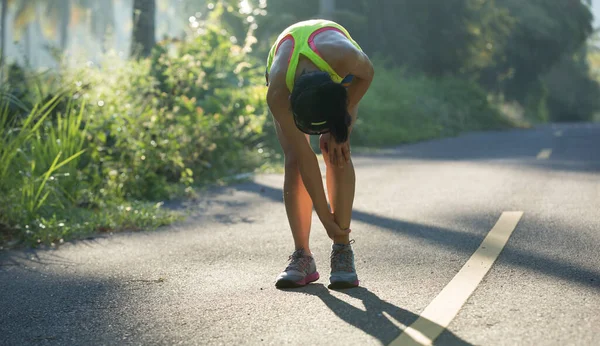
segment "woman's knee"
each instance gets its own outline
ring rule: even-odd
[[[328,151],[328,141],[325,136],[321,136],[319,143],[319,146],[325,163],[328,167],[330,165]]]

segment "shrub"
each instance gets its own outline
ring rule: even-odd
[[[89,161],[89,147],[85,144],[86,129],[83,123],[83,108],[75,109],[72,102],[67,107],[65,113],[54,113],[63,96],[58,95],[46,103],[34,107],[26,117],[9,116],[9,106],[7,102],[0,104],[0,206],[1,242],[16,238],[31,244],[48,243],[75,236],[79,236],[103,229],[146,227],[161,225],[174,220],[174,215],[139,204],[140,214],[130,218],[127,222],[123,222],[123,211],[131,208],[129,203],[114,197],[102,200],[103,208],[81,209],[82,199],[94,194],[93,187],[87,181],[92,179],[84,172]],[[53,113],[55,119],[50,119]]]
[[[274,137],[270,132],[271,122],[267,115],[263,78],[260,63],[250,56],[248,47],[235,44],[227,32],[207,22],[201,29],[184,42],[163,44],[157,47],[149,60],[123,62],[116,58],[105,60],[105,68],[93,66],[71,73],[70,82],[81,87],[75,96],[85,101],[90,131],[89,140],[93,150],[94,169],[100,171],[110,192],[124,197],[153,200],[171,197],[170,183],[191,185],[195,182],[213,181],[221,177],[254,170],[276,156],[270,148]]]
[[[214,23],[219,20],[207,21],[183,42],[160,45],[155,49],[151,58],[137,61],[124,61],[114,54],[108,56],[98,65],[89,63],[84,67],[67,66],[42,79],[46,83],[63,86],[62,92],[48,93],[56,88],[45,86],[37,99],[28,95],[26,104],[13,96],[3,98],[1,150],[2,166],[0,231],[32,243],[46,243],[99,231],[151,228],[173,221],[179,215],[161,210],[159,201],[180,195],[183,186],[189,188],[197,184],[260,168],[276,157],[272,122],[268,119],[261,63],[249,54],[254,39],[250,32],[244,46],[236,44],[229,34]],[[21,83],[19,88],[32,91],[31,83]],[[40,104],[28,112],[28,104]]]
[[[488,100],[488,95],[474,82],[449,77],[438,79],[429,78],[422,75],[411,75],[402,69],[385,67],[382,63],[375,61],[376,75],[370,89],[361,103],[353,144],[361,146],[370,146],[393,145],[444,136],[454,136],[464,131],[508,128],[512,124],[501,115],[500,111]]]

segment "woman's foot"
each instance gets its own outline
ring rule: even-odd
[[[305,253],[304,249],[300,249],[295,251],[289,258],[290,263],[284,271],[278,276],[275,284],[277,288],[295,288],[304,286],[319,279],[319,273],[317,272],[315,260],[312,256]]]
[[[357,287],[359,284],[354,263],[354,256],[351,244],[355,242],[353,240],[348,244],[332,244],[331,261],[331,267],[330,284],[328,287],[331,289],[340,289]]]

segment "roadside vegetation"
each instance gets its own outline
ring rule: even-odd
[[[65,58],[63,43],[52,50],[59,65],[42,73],[28,65],[0,58],[0,247],[53,245],[99,232],[151,230],[184,218],[185,214],[163,207],[166,200],[196,197],[207,184],[224,183],[240,173],[275,171],[281,166],[282,157],[265,100],[264,65],[267,50],[281,29],[293,22],[318,16],[319,1],[180,1],[175,10],[187,24],[186,35],[154,42],[155,32],[146,37],[139,28],[155,27],[142,21],[157,19],[142,14],[157,4],[159,12],[170,6],[162,0],[134,1],[139,19],[131,30],[136,33],[128,59],[108,48],[93,63],[77,64]],[[592,18],[585,1],[560,2],[503,0],[403,1],[346,1],[323,14],[347,26],[375,62],[376,78],[362,104],[352,145],[377,148],[476,131],[525,127],[549,121],[592,121],[600,108],[600,88],[596,80],[598,59],[588,47]],[[3,1],[18,26],[36,22],[27,6],[44,6],[45,2]],[[85,4],[73,1],[69,11],[77,14]],[[65,18],[57,17],[54,25],[59,28],[65,27]],[[103,0],[111,6],[123,3]]]

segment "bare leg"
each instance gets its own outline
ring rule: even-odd
[[[355,171],[353,165],[352,160],[341,168],[330,163],[328,155],[325,149],[326,142],[322,136],[320,145],[327,168],[326,175],[327,185],[329,200],[336,222],[342,229],[346,229],[350,228],[353,204],[355,193]],[[349,244],[349,235],[344,236],[336,236],[333,240],[335,244]]]
[[[297,163],[290,159],[286,156],[284,188],[284,199],[287,216],[293,236],[296,249],[304,249],[309,254],[311,253],[309,247],[309,239],[312,217],[312,210],[313,206],[312,201],[302,181]]]
[[[295,250],[304,249],[307,254],[311,254],[309,246],[309,240],[311,225],[313,204],[309,194],[305,187],[300,174],[297,158],[291,150],[285,139],[281,134],[281,130],[276,121],[275,124],[278,137],[284,152],[285,158],[284,193],[284,198],[285,208],[295,244]]]

